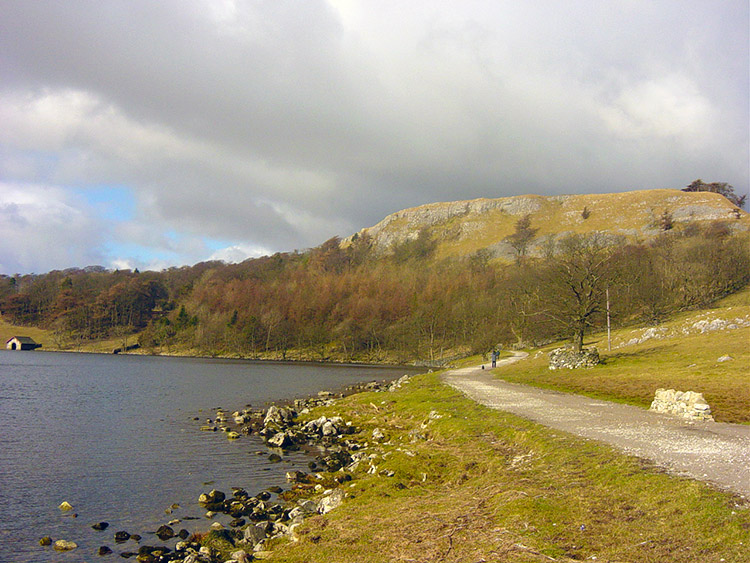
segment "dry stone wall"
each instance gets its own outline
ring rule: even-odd
[[[649,410],[665,413],[692,420],[714,421],[710,407],[701,393],[690,391],[683,392],[672,389],[663,389],[661,388],[656,390],[655,397]]]
[[[558,348],[549,353],[549,370],[588,368],[596,366],[600,363],[600,357],[597,348],[584,349],[580,352],[565,348]]]

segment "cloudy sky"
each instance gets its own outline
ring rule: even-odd
[[[75,266],[160,268],[212,259],[230,260],[314,246],[335,235],[344,237],[400,209],[431,202],[537,193],[543,195],[683,187],[695,179],[730,182],[740,194],[749,191],[748,0],[484,0],[68,0],[0,0],[0,274],[39,272]]]

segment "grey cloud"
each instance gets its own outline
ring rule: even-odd
[[[748,9],[746,2],[702,3],[565,2],[345,3],[331,2],[154,2],[146,1],[4,2],[0,10],[0,99],[64,92],[82,92],[96,102],[53,148],[57,162],[50,168],[12,139],[3,141],[0,168],[6,179],[74,184],[126,182],[139,194],[144,221],[273,251],[311,246],[335,234],[344,236],[401,208],[436,201],[526,193],[601,192],[634,188],[681,187],[697,177],[733,183],[740,193],[748,190]]]

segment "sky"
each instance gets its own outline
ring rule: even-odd
[[[747,0],[484,0],[66,0],[0,0],[0,274],[35,273],[97,264],[110,268],[160,269],[214,259],[228,261],[316,246],[334,236],[346,237],[396,211],[426,203],[530,194],[551,195],[684,187],[694,180],[729,182],[740,195],[749,189],[749,12]]]

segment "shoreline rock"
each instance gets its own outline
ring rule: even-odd
[[[347,495],[339,486],[352,480],[352,474],[363,459],[360,444],[347,438],[358,430],[339,416],[303,419],[313,408],[333,405],[338,398],[364,391],[385,392],[394,391],[407,383],[411,376],[405,375],[399,379],[387,382],[369,382],[350,386],[337,393],[322,391],[315,396],[272,405],[265,409],[248,408],[230,413],[217,409],[213,419],[208,419],[199,430],[222,430],[229,439],[236,440],[245,435],[259,435],[270,450],[268,465],[282,461],[279,451],[301,450],[310,455],[309,472],[287,471],[288,490],[276,485],[251,496],[244,488],[233,488],[231,495],[215,489],[200,494],[197,502],[207,510],[206,516],[213,518],[217,514],[224,514],[232,518],[227,527],[215,520],[205,532],[176,531],[172,526],[180,520],[174,520],[149,533],[163,541],[177,539],[175,547],[139,545],[142,536],[121,530],[113,534],[114,543],[120,546],[128,542],[138,548],[119,552],[121,557],[133,558],[142,563],[247,563],[268,553],[268,541],[281,538],[295,539],[297,529],[309,517],[328,513],[341,505]],[[53,545],[56,551],[71,551],[79,546],[73,542],[59,540]],[[114,552],[109,546],[101,545],[97,552],[101,557]],[[92,530],[102,531],[108,527],[107,521],[91,525]],[[42,545],[52,545],[52,538],[46,537],[38,542]],[[67,502],[60,505],[62,511],[73,509]]]

